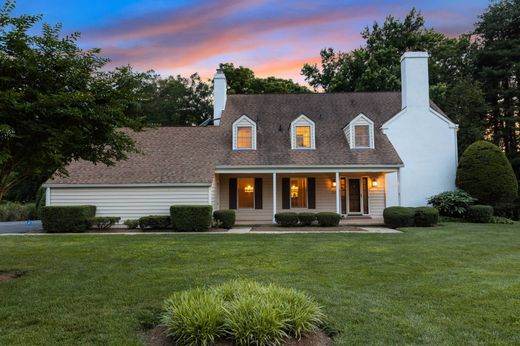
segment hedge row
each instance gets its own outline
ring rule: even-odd
[[[279,225],[284,227],[299,226],[308,226],[312,225],[317,220],[318,225],[322,227],[326,227],[337,226],[340,220],[340,215],[336,213],[330,212],[324,212],[316,213],[304,212],[300,213],[290,212],[284,212],[280,213],[275,213],[275,222]]]
[[[63,233],[70,232],[74,233],[86,231],[90,226],[91,219],[95,216],[96,210],[96,206],[90,205],[81,205],[77,206],[47,206],[42,208],[41,213],[41,219],[43,228],[46,232],[55,233]]]
[[[432,207],[421,207],[415,208],[394,206],[396,207],[389,207],[384,210],[383,215],[385,224],[392,228],[407,227],[415,226],[420,227],[430,227],[436,225],[439,219],[439,213],[437,209]]]

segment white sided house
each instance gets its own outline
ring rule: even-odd
[[[141,151],[114,166],[107,167],[79,160],[68,165],[69,177],[55,177],[47,182],[47,205],[97,205],[97,216],[119,216],[123,220],[149,215],[168,215],[171,204],[211,205],[215,209],[235,209],[238,222],[270,222],[278,211],[334,211],[348,218],[358,217],[380,219],[387,206],[425,206],[428,197],[454,188],[457,159],[457,126],[429,98],[428,69],[428,54],[424,52],[406,52],[401,59],[402,92],[363,92],[359,93],[227,95],[227,85],[224,73],[218,69],[214,81],[214,117],[200,127],[164,127],[131,134]]]

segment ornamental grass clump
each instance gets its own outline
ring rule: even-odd
[[[314,331],[322,324],[323,316],[321,308],[313,298],[302,292],[293,289],[285,288],[273,284],[263,285],[255,281],[243,280],[235,280],[204,290],[199,288],[174,294],[166,300],[165,311],[162,320],[169,333],[179,345],[208,345],[219,339],[227,339],[232,341],[237,345],[279,345],[288,337],[299,338],[304,335]]]

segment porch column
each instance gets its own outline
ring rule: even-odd
[[[335,180],[336,182],[336,213],[340,214],[340,206],[341,208],[340,199],[340,194],[341,184],[339,174],[339,172],[334,173],[336,174]]]
[[[275,173],[273,173],[273,216],[272,220],[274,224],[275,222],[275,216],[277,208],[277,174]]]

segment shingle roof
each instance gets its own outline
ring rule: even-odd
[[[219,127],[164,127],[131,134],[143,154],[130,154],[128,160],[120,162],[114,166],[96,165],[83,161],[73,162],[67,167],[69,177],[55,177],[47,182],[54,184],[123,184],[146,183],[211,183],[216,166],[315,165],[396,165],[402,163],[396,151],[386,136],[380,131],[380,126],[401,110],[401,94],[397,92],[360,93],[229,95]],[[374,121],[375,133],[375,149],[350,149],[342,129],[361,112]],[[302,114],[316,122],[316,150],[291,150],[290,137],[290,123]],[[232,151],[232,123],[244,114],[257,122],[257,151]],[[432,104],[433,108],[442,113],[436,106]]]

